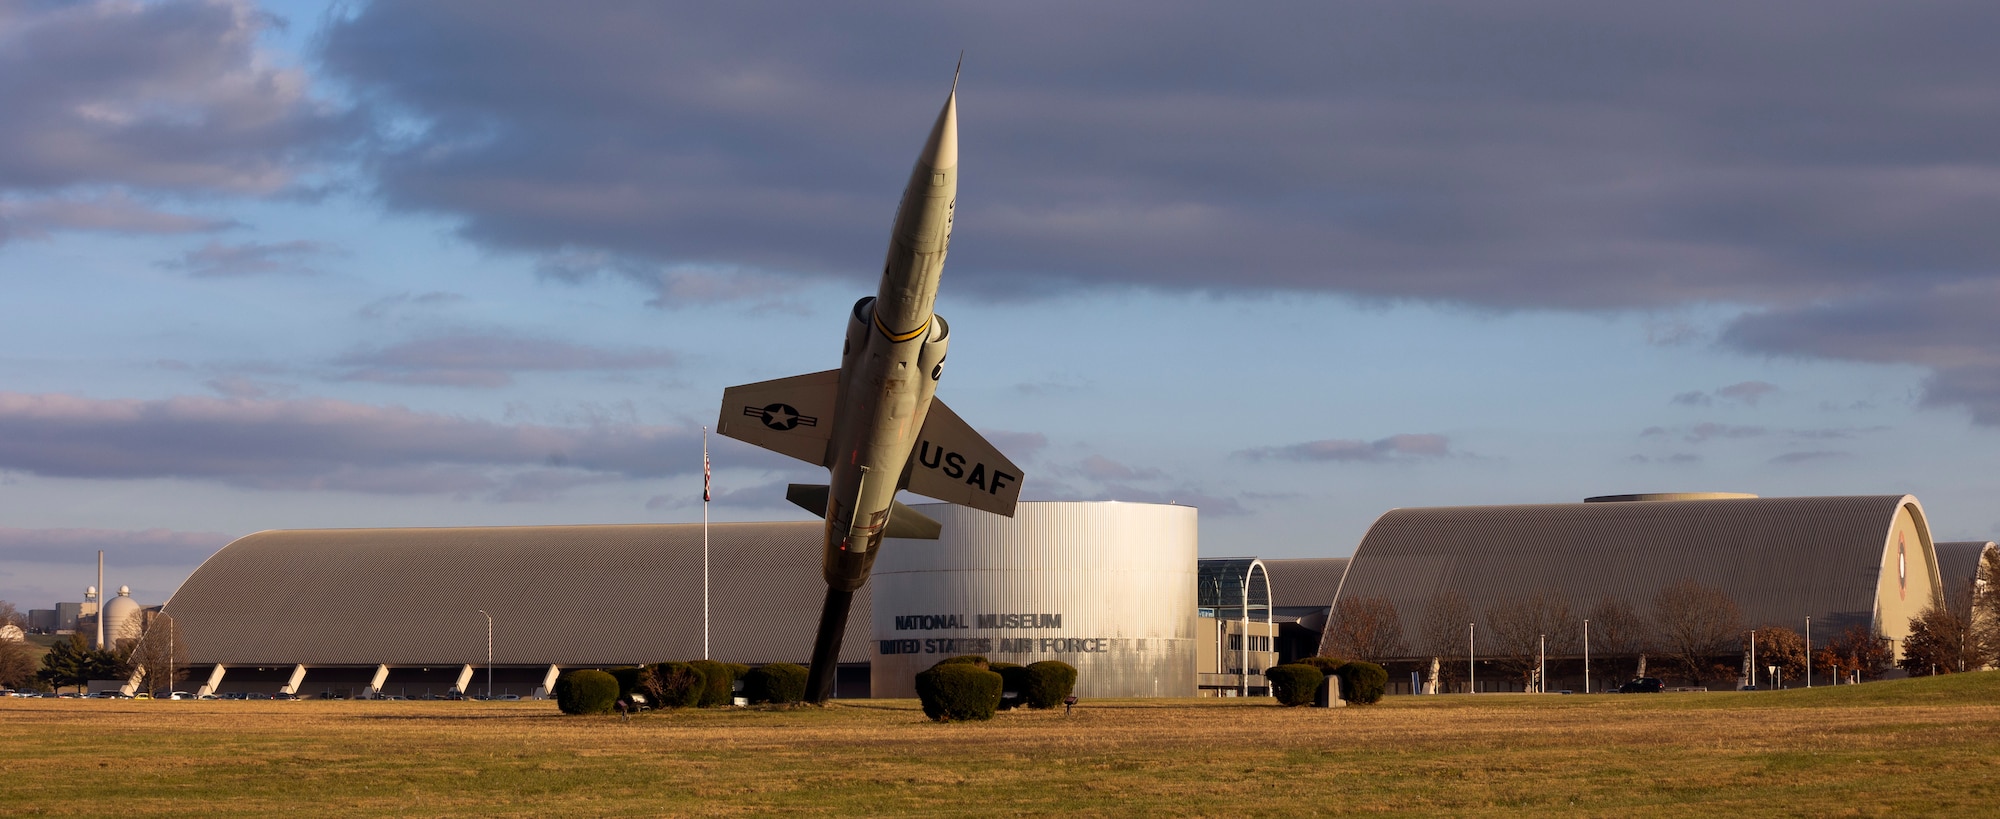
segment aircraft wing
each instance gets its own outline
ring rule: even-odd
[[[904,488],[913,493],[1010,517],[1018,501],[1022,479],[1022,471],[939,400],[933,399],[910,461]]]
[[[730,387],[725,390],[716,430],[720,434],[820,466],[825,466],[828,445],[834,426],[833,421],[838,389],[838,369]]]

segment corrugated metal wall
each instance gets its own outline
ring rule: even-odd
[[[976,653],[994,660],[1024,664],[1051,658],[1078,668],[1077,695],[1084,697],[1192,696],[1195,692],[1194,634],[1198,515],[1193,507],[1109,502],[1023,502],[1012,519],[947,504],[917,507],[944,524],[940,541],[888,541],[873,571],[872,691],[875,697],[914,696],[914,675],[947,656]]]

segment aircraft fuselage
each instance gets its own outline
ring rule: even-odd
[[[943,108],[903,191],[876,296],[857,302],[850,316],[839,373],[838,412],[829,446],[830,471],[823,574],[830,588],[851,592],[865,584],[934,395],[948,345],[948,326],[932,311],[952,231],[957,185],[957,143],[955,90]]]

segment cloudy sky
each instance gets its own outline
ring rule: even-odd
[[[953,367],[939,394],[1028,470],[1024,497],[1197,504],[1204,555],[1345,556],[1382,511],[1403,506],[1574,501],[1591,494],[1710,490],[1782,495],[1916,493],[1943,540],[2000,536],[2000,52],[1994,3],[1267,3],[764,4],[134,1],[0,0],[0,549],[0,597],[28,608],[79,598],[98,548],[144,603],[160,603],[204,557],[233,537],[264,528],[699,521],[700,437],[725,386],[834,367],[847,306],[873,289],[897,195],[963,49],[961,201],[938,309],[954,324]],[[716,520],[797,519],[781,488],[813,471],[718,439]]]

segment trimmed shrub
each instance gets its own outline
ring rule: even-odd
[[[1077,677],[1077,669],[1062,661],[1046,660],[1026,665],[1027,677],[1026,687],[1021,692],[1022,697],[1030,707],[1045,709],[1057,707],[1072,693]]]
[[[974,663],[946,660],[915,676],[915,685],[926,715],[931,719],[942,722],[991,719],[1001,699],[1002,676]]]
[[[955,664],[971,664],[981,669],[990,670],[991,664],[986,657],[978,655],[960,655],[939,661],[936,665]]]
[[[707,686],[704,672],[693,664],[678,662],[664,662],[646,667],[641,679],[641,690],[645,693],[650,704],[656,708],[670,708],[693,707],[700,701]]]
[[[559,708],[563,713],[573,715],[604,713],[611,711],[619,695],[618,681],[611,675],[599,670],[579,670],[566,673],[558,678],[553,693]]]
[[[1340,667],[1348,662],[1337,658],[1321,656],[1315,656],[1294,661],[1298,664],[1310,665],[1318,669],[1326,676],[1334,676]]]
[[[642,683],[643,667],[637,666],[629,666],[609,669],[606,673],[610,674],[618,684],[617,699],[630,700],[631,695],[636,691],[643,694]]]
[[[709,707],[729,705],[733,703],[733,683],[749,670],[747,666],[723,663],[710,660],[697,660],[687,663],[701,673],[705,683],[700,692],[700,696],[696,705],[700,707]]]
[[[1351,703],[1364,705],[1378,703],[1385,691],[1388,675],[1384,668],[1376,664],[1360,661],[1351,661],[1340,666],[1337,673],[1341,698]]]
[[[1272,695],[1282,705],[1290,707],[1309,705],[1313,703],[1320,688],[1328,679],[1327,675],[1315,666],[1303,663],[1291,663],[1276,666],[1265,670],[1265,675],[1270,684]]]
[[[1026,667],[1018,664],[1003,662],[991,662],[988,669],[1002,676],[1002,690],[1003,694],[1000,706],[1002,710],[1010,709],[1026,704],[1025,694],[1028,684],[1028,673]],[[1012,692],[1017,696],[1010,698],[1004,696],[1008,692]]]
[[[746,698],[752,703],[794,704],[803,700],[809,672],[805,667],[788,663],[773,663],[752,669],[744,677]]]

